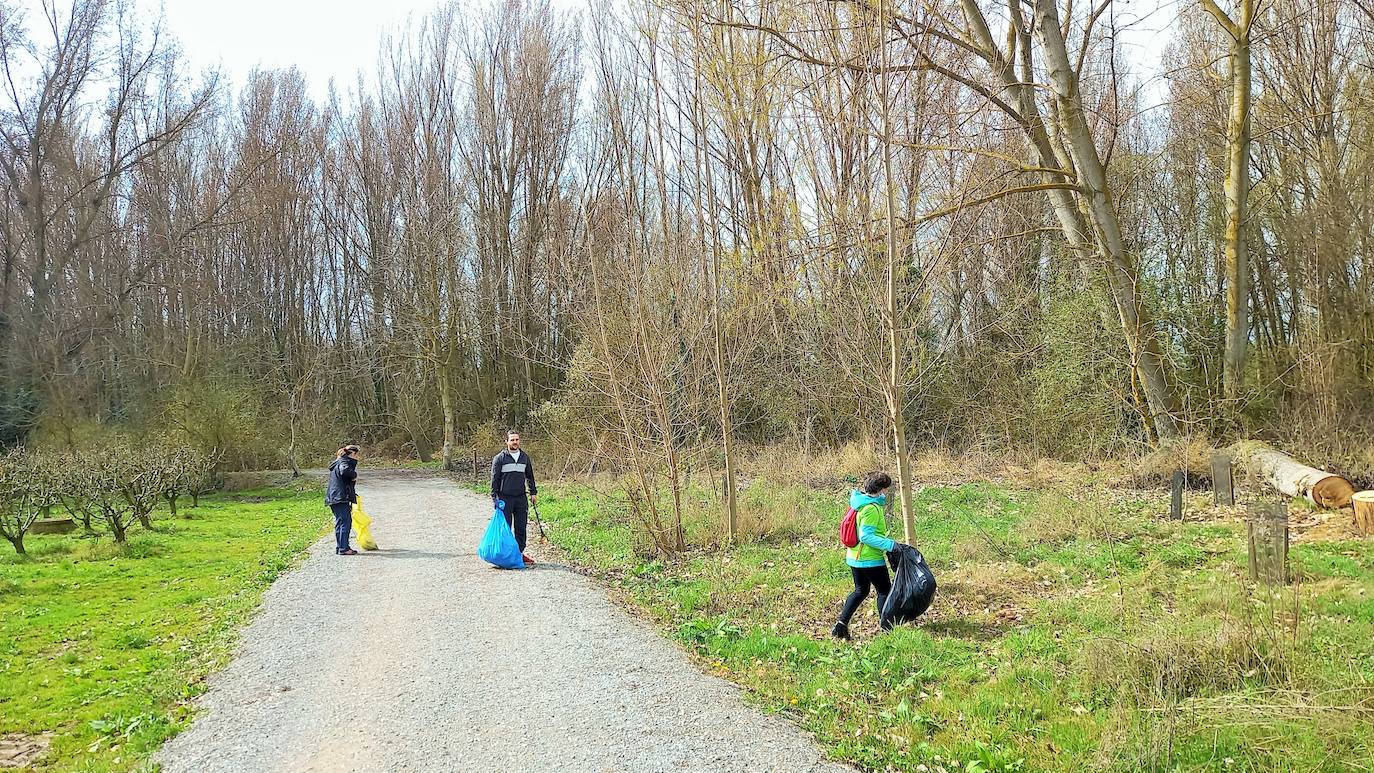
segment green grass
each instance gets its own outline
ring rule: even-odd
[[[227,660],[239,629],[258,605],[264,590],[323,532],[326,520],[318,493],[268,490],[205,497],[198,509],[183,503],[182,518],[155,519],[153,531],[131,530],[127,547],[75,535],[30,537],[28,559],[9,554],[0,558],[0,735],[54,733],[49,754],[38,763],[38,770],[110,771],[140,769],[161,743],[184,727],[191,717],[188,701],[204,691],[204,678]]]
[[[540,507],[554,541],[571,560],[595,571],[698,658],[704,667],[745,686],[759,707],[788,714],[817,736],[833,756],[872,770],[990,771],[1077,770],[1374,770],[1374,574],[1374,541],[1294,544],[1290,561],[1299,582],[1275,592],[1246,583],[1243,532],[1233,523],[1174,523],[1158,517],[1168,504],[1013,492],[981,484],[924,490],[916,504],[916,539],[941,583],[936,603],[920,624],[878,636],[870,602],[852,624],[860,638],[852,645],[831,641],[826,633],[851,582],[835,537],[841,507],[826,495],[783,485],[772,500],[755,491],[743,497],[759,536],[727,550],[699,548],[671,560],[642,555],[634,546],[646,544],[617,502],[578,487],[545,486]],[[693,507],[686,525],[691,544],[706,545],[719,537],[713,511]]]

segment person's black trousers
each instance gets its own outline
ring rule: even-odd
[[[501,497],[506,504],[505,511],[507,523],[511,526],[521,552],[525,551],[526,546],[529,503],[527,497],[522,496],[518,497]]]
[[[871,567],[850,567],[855,589],[847,597],[838,620],[847,626],[853,615],[869,594],[871,587],[877,590],[877,608],[880,615],[887,596],[891,589],[891,582],[886,565]]]
[[[341,552],[349,549],[349,541],[352,525],[351,509],[352,511],[352,503],[337,503],[329,505],[335,520],[336,552]]]

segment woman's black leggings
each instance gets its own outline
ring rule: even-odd
[[[887,596],[891,589],[891,584],[887,565],[861,568],[850,566],[855,589],[847,597],[838,620],[847,626],[854,613],[867,597],[871,587],[877,590],[877,608],[880,615]]]

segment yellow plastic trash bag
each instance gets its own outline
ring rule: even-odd
[[[362,507],[361,498],[358,497],[353,505],[352,512],[352,524],[357,533],[359,547],[365,550],[378,550],[378,545],[370,532],[371,518],[367,516]]]

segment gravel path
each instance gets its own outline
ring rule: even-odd
[[[600,588],[562,566],[545,563],[524,572],[496,571],[473,554],[490,512],[489,502],[436,476],[419,473],[368,473],[365,468],[358,485],[383,550],[348,558],[332,555],[332,536],[317,543],[303,566],[280,579],[269,591],[260,614],[245,632],[239,654],[200,701],[205,713],[158,755],[166,771],[439,771],[472,770],[663,771],[844,771],[845,767],[826,762],[812,741],[789,722],[745,707],[733,685],[698,672],[683,653],[612,605]]]

